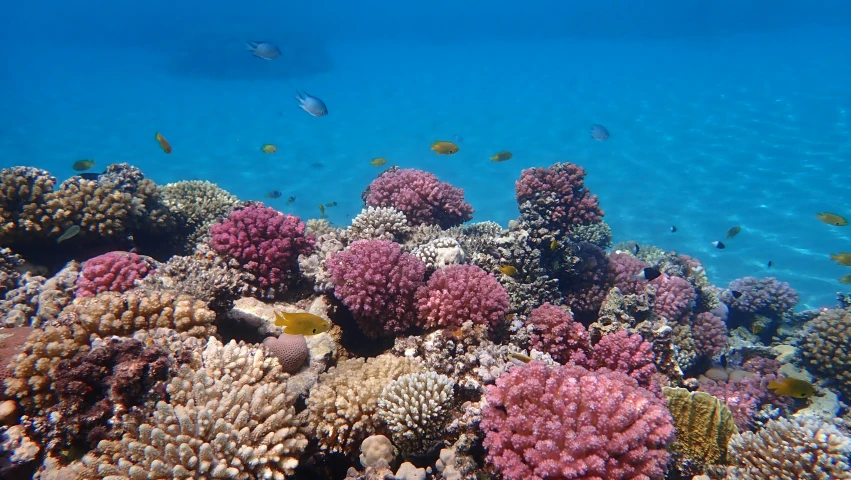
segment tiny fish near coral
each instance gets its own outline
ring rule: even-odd
[[[275,324],[277,326],[284,327],[284,333],[294,335],[314,335],[326,332],[330,329],[330,324],[319,316],[308,313],[300,313],[280,312],[275,311]]]

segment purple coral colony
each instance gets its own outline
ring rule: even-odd
[[[849,479],[851,376],[851,304],[815,311],[792,312],[799,298],[790,286],[773,278],[743,278],[722,289],[710,284],[698,259],[646,245],[614,245],[597,198],[584,185],[585,169],[569,162],[524,170],[515,184],[520,215],[505,228],[493,222],[476,223],[463,192],[425,171],[392,167],[379,175],[363,192],[364,209],[345,229],[322,219],[306,221],[255,202],[244,202],[209,182],[188,180],[159,187],[129,164],[114,164],[98,177],[75,176],[60,184],[46,171],[22,166],[0,170],[0,476],[5,479],[443,479]],[[316,335],[286,334],[275,320],[278,312],[307,314],[332,326]]]

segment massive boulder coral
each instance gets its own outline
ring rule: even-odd
[[[581,367],[570,365],[549,367],[539,362],[532,362],[524,366],[513,368],[498,378],[495,386],[488,386],[488,405],[483,411],[481,427],[485,434],[484,445],[488,452],[488,459],[507,480],[543,480],[549,478],[603,478],[611,480],[639,478],[661,479],[665,476],[670,455],[666,448],[674,439],[673,421],[662,400],[622,373],[605,370],[590,372]]]
[[[758,433],[746,432],[731,437],[729,447],[731,462],[734,466],[728,474],[727,480],[851,480],[851,438],[832,425],[816,417],[801,416],[788,419],[771,420]]]
[[[728,289],[721,293],[720,299],[733,310],[746,313],[776,316],[782,314],[791,309],[798,303],[799,299],[797,293],[788,283],[780,281],[773,277],[760,278],[750,277],[744,277],[730,283]],[[737,292],[736,296],[732,292]]]
[[[726,461],[728,445],[731,437],[738,432],[730,410],[721,400],[703,392],[691,392],[682,388],[662,387],[663,393],[667,400],[668,408],[674,419],[677,438],[672,450],[686,459],[708,464],[718,463],[723,465]]]
[[[404,214],[410,226],[421,225],[437,225],[445,229],[472,219],[473,209],[464,199],[464,191],[438,179],[434,174],[420,170],[393,167],[381,173],[367,188],[362,197],[367,206],[380,207],[392,207]]]
[[[566,363],[574,352],[587,350],[590,346],[587,329],[580,323],[575,321],[571,313],[568,309],[546,303],[530,311],[526,322],[531,328],[530,342],[532,347],[540,351],[549,353],[553,359],[561,363]]]
[[[265,356],[262,349],[231,341],[227,346],[215,339],[210,339],[199,359],[181,366],[177,375],[167,386],[169,400],[158,402],[152,414],[142,422],[125,424],[125,435],[118,441],[106,440],[100,442],[95,452],[84,457],[79,472],[87,478],[101,477],[139,479],[196,478],[229,478],[242,480],[264,478],[281,480],[294,472],[300,455],[307,445],[307,440],[299,431],[302,423],[296,418],[293,395],[287,393],[287,376],[275,358]]]
[[[285,290],[298,270],[298,255],[309,255],[315,247],[315,240],[313,236],[305,233],[305,225],[298,217],[282,213],[274,209],[260,205],[251,205],[232,213],[224,220],[210,228],[211,237],[210,246],[219,253],[238,261],[242,268],[256,277],[257,281],[262,288],[274,291]]]

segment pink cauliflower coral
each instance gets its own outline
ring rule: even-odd
[[[424,320],[426,328],[442,327],[452,329],[460,328],[465,321],[470,320],[477,324],[486,324],[492,329],[501,323],[509,307],[509,297],[507,291],[493,276],[475,265],[453,265],[437,271],[431,276],[427,284],[417,291],[417,307],[420,318]]]
[[[614,253],[609,256],[608,263],[608,272],[607,270],[609,284],[617,288],[625,295],[642,293],[647,282],[634,277],[649,265],[641,260],[627,253]]]
[[[658,316],[666,318],[670,322],[678,322],[686,317],[690,314],[696,298],[696,293],[692,285],[686,280],[679,277],[662,274],[661,276],[649,282],[656,287],[656,301],[653,310]]]
[[[568,364],[549,369],[542,362],[531,362],[525,366],[512,368],[497,379],[496,385],[487,387],[488,406],[483,409],[481,427],[485,434],[484,446],[488,451],[488,459],[507,480],[578,479],[661,479],[665,476],[670,455],[666,448],[674,439],[673,420],[663,400],[637,385],[636,381],[622,373],[605,370],[591,372],[579,366]]]
[[[443,229],[458,225],[472,218],[473,208],[464,199],[464,191],[438,179],[434,174],[416,169],[399,169],[394,167],[384,172],[371,183],[362,195],[363,200],[368,206],[381,207],[392,207],[404,213],[410,225],[438,225]]]
[[[560,307],[546,303],[530,311],[527,321],[532,330],[530,340],[532,347],[541,352],[549,353],[552,358],[560,363],[564,363],[569,359],[571,354],[580,351],[586,351],[589,347],[588,332],[582,324],[574,321],[569,311]]]
[[[655,365],[655,355],[652,349],[652,344],[643,340],[640,334],[630,334],[624,330],[615,333],[603,336],[593,348],[589,355],[579,351],[570,358],[578,365],[593,370],[604,368],[624,373],[635,379],[640,386],[654,390],[651,386],[652,376],[658,372]]]
[[[325,262],[334,286],[334,294],[352,313],[364,333],[370,336],[391,335],[405,330],[414,325],[416,318],[416,290],[423,285],[426,265],[411,254],[404,252],[398,244],[384,240],[360,240],[354,242],[347,248],[330,256]]]
[[[256,276],[261,286],[276,288],[286,281],[298,267],[297,259],[299,255],[312,253],[315,245],[314,236],[305,233],[305,224],[297,217],[260,205],[253,205],[232,212],[228,218],[213,226],[210,230],[211,236],[210,245],[216,251],[236,259],[245,270]]]
[[[726,324],[722,319],[710,312],[705,312],[697,315],[694,319],[691,327],[696,349],[698,353],[712,357],[721,354],[729,341]]]
[[[592,195],[584,186],[585,169],[572,163],[557,163],[547,168],[532,168],[523,170],[515,185],[517,202],[522,211],[527,208],[542,218],[553,228],[567,231],[571,225],[578,224],[586,225],[600,221],[603,215],[596,195]],[[526,201],[531,203],[527,206],[523,206]]]
[[[133,288],[136,280],[142,279],[153,270],[152,266],[138,255],[134,253],[119,251],[113,251],[93,258],[86,261],[80,274],[76,281],[77,289],[75,293],[75,297],[89,297],[105,291],[124,292]]]

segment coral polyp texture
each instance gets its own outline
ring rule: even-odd
[[[434,174],[416,169],[402,169],[393,166],[382,173],[372,182],[361,196],[368,207],[392,207],[404,214],[410,226],[421,225],[436,225],[446,229],[472,219],[473,207],[464,200],[464,191],[438,179]]]
[[[86,261],[76,283],[77,289],[75,293],[77,297],[92,296],[102,292],[109,291],[122,293],[135,287],[135,282],[142,279],[153,270],[152,264],[135,253],[114,251],[92,258]]]
[[[264,288],[278,289],[285,286],[298,270],[298,256],[311,254],[315,246],[314,236],[305,233],[305,224],[298,218],[261,205],[251,205],[232,213],[224,220],[210,228],[210,245],[214,250],[238,261],[242,268],[256,277],[259,284]]]
[[[663,401],[620,372],[601,370],[593,372],[571,365],[549,367],[539,362],[533,362],[521,367],[515,367],[498,378],[495,385],[487,388],[488,406],[483,409],[481,426],[485,433],[484,445],[488,452],[488,459],[507,480],[541,480],[551,478],[584,478],[623,479],[639,478],[660,479],[666,475],[669,454],[666,448],[674,439],[673,420]]]
[[[426,442],[440,440],[445,424],[448,419],[453,398],[454,382],[447,376],[431,372],[402,375],[385,386],[378,400],[378,412],[392,433],[394,445],[408,452],[413,452],[428,446]]]
[[[428,281],[417,293],[417,308],[426,328],[442,327],[457,330],[467,320],[495,328],[501,323],[509,307],[508,293],[493,276],[475,265],[453,265],[435,272]]]
[[[358,240],[342,251],[331,255],[325,262],[334,287],[334,295],[351,311],[363,332],[372,337],[395,334],[406,330],[416,323],[416,292],[423,284],[426,267],[424,263],[412,255],[403,251],[400,245],[386,240]]]

